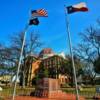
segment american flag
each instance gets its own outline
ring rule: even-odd
[[[47,11],[44,9],[40,9],[38,10],[32,10],[31,14],[32,14],[33,17],[47,17],[48,15]]]

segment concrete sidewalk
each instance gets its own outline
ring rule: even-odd
[[[37,97],[25,96],[18,96],[14,99],[17,100],[76,100],[76,96],[71,94],[67,94],[64,96],[60,95],[60,97],[58,98],[41,98]],[[79,99],[80,100],[87,100],[85,98],[80,96]],[[7,100],[12,100],[12,98],[7,98],[9,99],[4,99]]]

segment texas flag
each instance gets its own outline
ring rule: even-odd
[[[83,2],[80,3],[75,5],[69,6],[67,8],[68,14],[71,14],[72,13],[81,11],[84,12],[88,11],[88,9],[85,3]]]

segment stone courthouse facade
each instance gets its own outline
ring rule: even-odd
[[[30,57],[28,56],[26,61],[26,65],[24,66],[28,67],[26,69],[26,77],[25,75],[27,85],[29,86],[32,85],[32,81],[35,77],[36,74],[39,74],[41,76],[39,72],[40,67],[43,66],[44,68],[48,70],[48,77],[50,78],[59,79],[60,83],[62,84],[69,81],[68,78],[69,77],[61,74],[60,74],[58,69],[62,66],[63,63],[66,59],[61,55],[56,54],[49,48],[45,48],[47,49],[43,49],[40,53],[39,56],[35,57],[37,56],[31,55]]]

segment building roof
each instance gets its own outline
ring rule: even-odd
[[[45,48],[39,53],[39,57],[42,58],[51,56],[55,54],[51,48]]]

